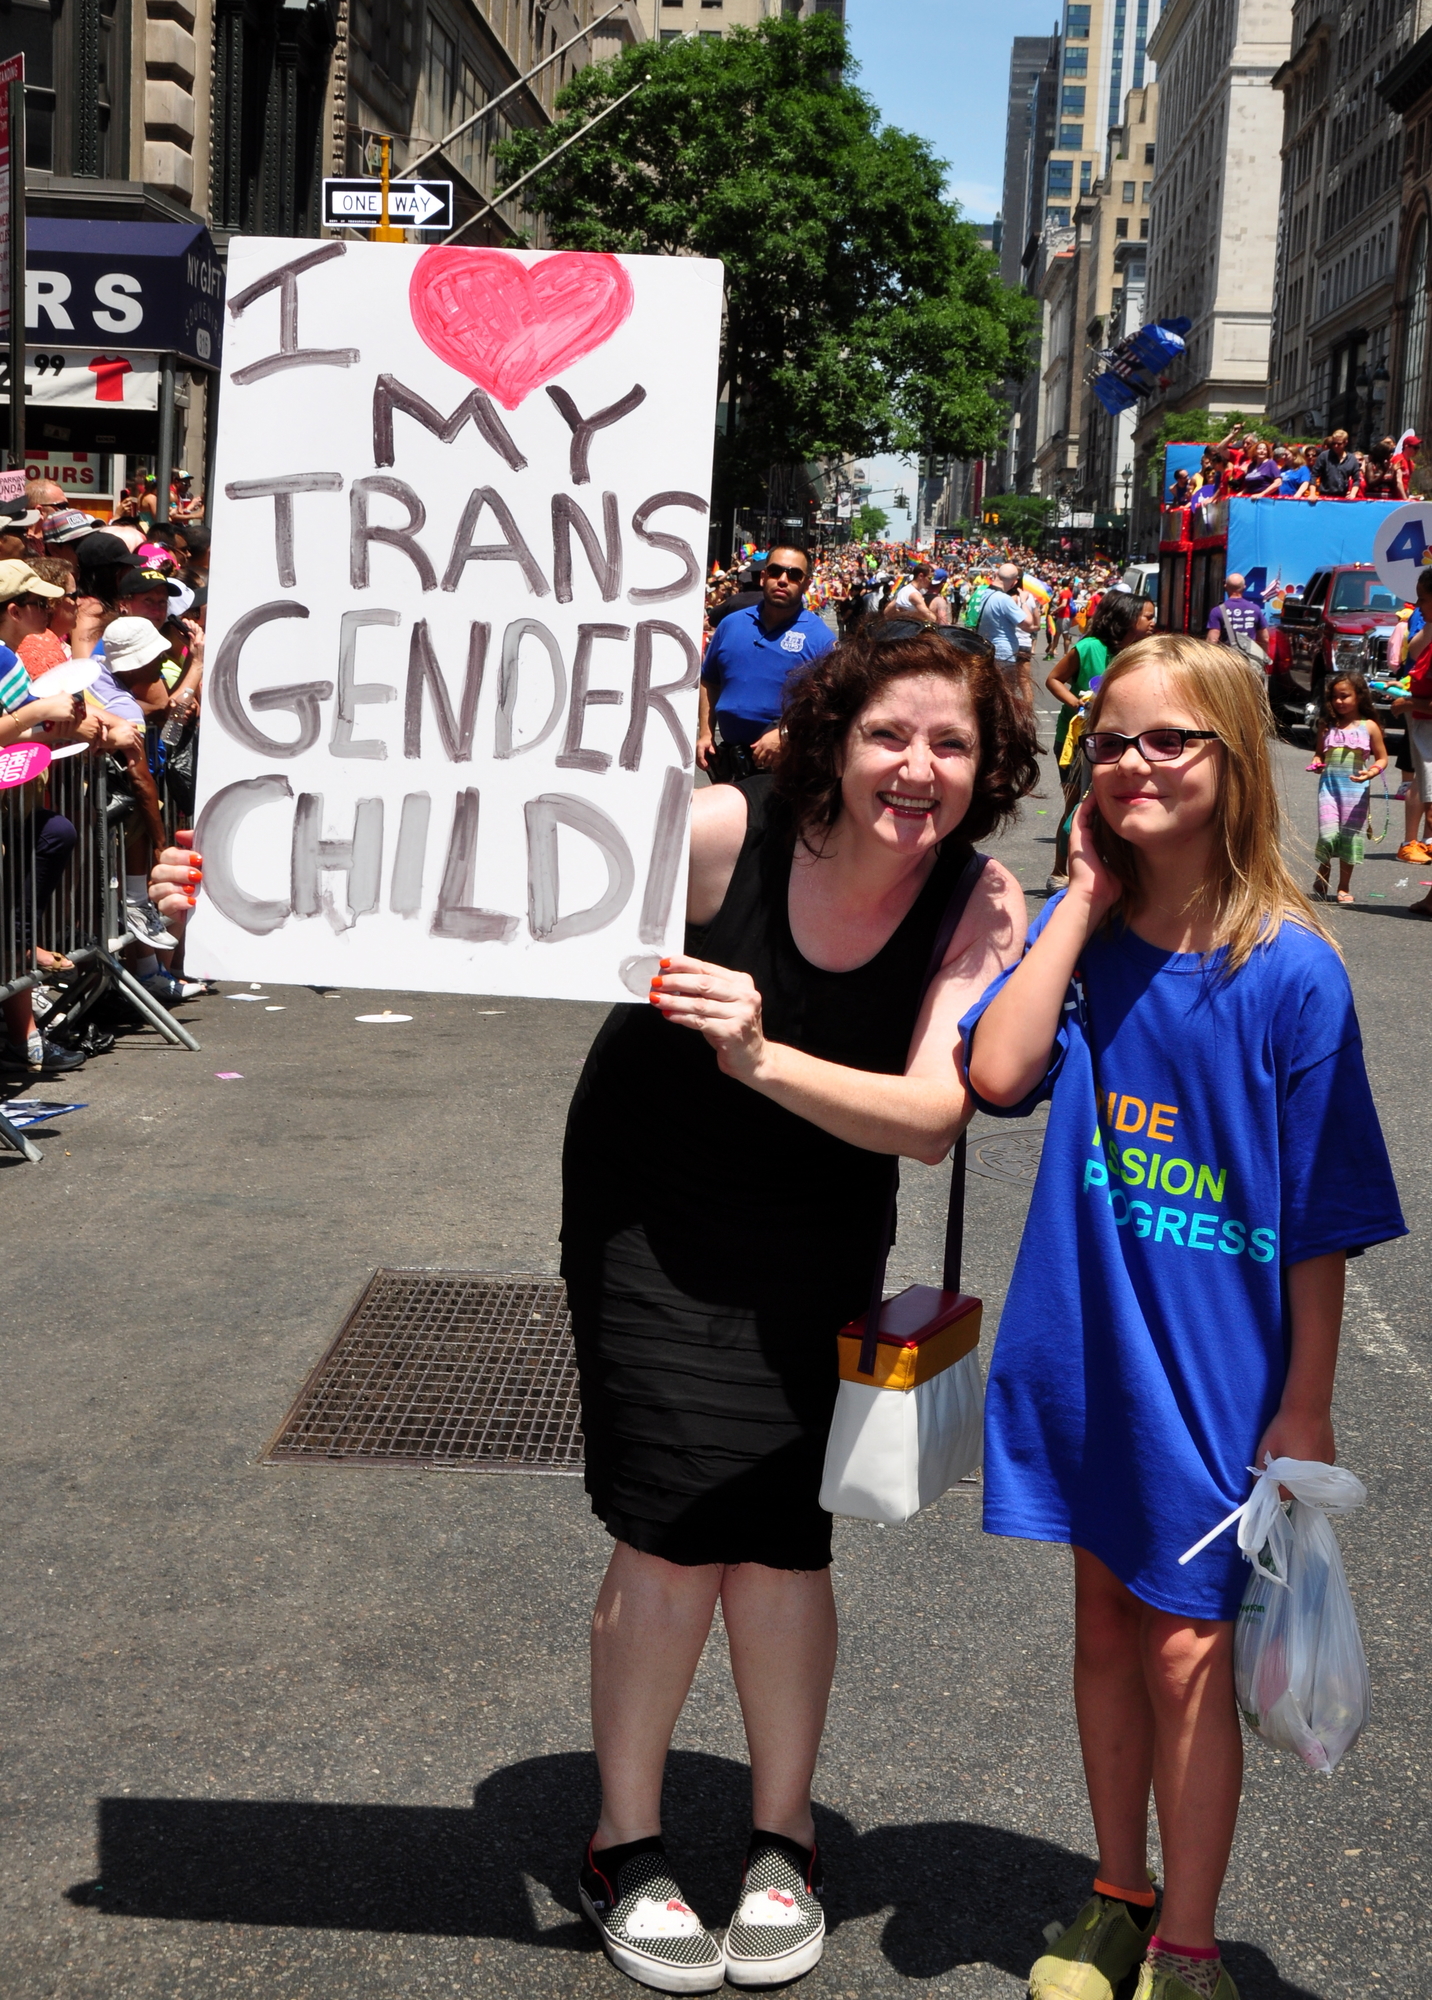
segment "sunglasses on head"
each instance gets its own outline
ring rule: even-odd
[[[784,578],[798,582],[804,581],[809,573],[806,569],[768,563],[765,567],[764,576],[778,580]]]

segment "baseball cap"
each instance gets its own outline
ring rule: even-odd
[[[0,507],[0,533],[19,531],[34,525],[44,518],[37,510],[26,510],[23,501]]]
[[[133,566],[133,556],[128,544],[116,535],[96,529],[82,540],[75,542],[75,553],[82,570],[89,571],[117,565],[127,569]]]
[[[155,568],[130,567],[123,572],[117,581],[116,594],[121,597],[144,593],[163,587],[172,598],[183,594],[184,587],[175,577]]]
[[[136,672],[170,653],[170,643],[148,618],[124,617],[113,621],[104,633],[105,661],[112,674],[119,675]]]
[[[45,598],[59,598],[66,595],[62,587],[45,581],[22,559],[0,560],[0,603],[8,602],[22,595],[33,595]]]
[[[47,545],[63,545],[76,542],[95,531],[96,523],[94,519],[81,511],[73,508],[57,510],[44,521],[43,538]]]

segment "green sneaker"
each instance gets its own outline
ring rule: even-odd
[[[1209,2000],[1209,1996],[1204,1995],[1171,1972],[1154,1970],[1147,1962],[1141,1968],[1134,2000]],[[1237,1987],[1220,1961],[1218,1976],[1211,2000],[1239,2000]]]
[[[1141,1928],[1132,1921],[1124,1902],[1095,1893],[1059,1939],[1034,1963],[1029,1978],[1029,2000],[1113,2000],[1114,1990],[1141,1961],[1154,1928],[1155,1911],[1149,1910],[1147,1927]],[[1166,1997],[1161,1991],[1158,2000],[1183,2000],[1170,1989]],[[1145,2000],[1141,1989],[1137,2000]]]

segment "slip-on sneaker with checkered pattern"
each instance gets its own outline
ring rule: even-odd
[[[724,1983],[725,1964],[721,1947],[687,1904],[671,1872],[660,1835],[594,1852],[590,1844],[579,1877],[579,1898],[584,1914],[597,1930],[607,1956],[617,1968],[641,1984],[668,1993],[692,1994],[714,1991]]]
[[[755,1830],[748,1847],[739,1906],[727,1930],[725,1941],[726,1976],[732,1985],[751,1987],[775,1986],[811,1971],[823,1954],[826,1924],[821,1903],[822,1877],[817,1852],[777,1834]]]

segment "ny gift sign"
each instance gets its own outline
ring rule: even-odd
[[[190,928],[189,966],[211,977],[603,1000],[644,994],[657,957],[678,945],[682,931],[722,269],[700,260],[235,238],[230,253],[196,843],[204,858],[204,888]]]

